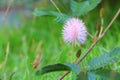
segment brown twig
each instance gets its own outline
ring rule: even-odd
[[[117,12],[113,18],[104,31],[101,35],[102,38],[111,26],[120,13],[120,7]]]
[[[79,64],[87,55],[92,49],[101,38],[98,38],[96,41],[91,44],[91,45],[86,51],[82,57],[75,62],[75,64]]]
[[[101,35],[96,41],[92,43],[90,47],[89,47],[81,58],[80,58],[75,62],[73,63],[78,64],[88,55],[88,54],[93,48],[100,39],[104,37],[105,34],[111,26],[120,13],[120,7],[119,9],[113,18],[104,31]],[[67,75],[71,72],[69,71],[68,71],[60,77],[59,80],[61,80]]]
[[[62,80],[64,77],[70,73],[70,71],[66,71],[68,72],[64,73],[64,75],[60,76],[58,80]]]

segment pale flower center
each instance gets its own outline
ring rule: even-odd
[[[74,40],[77,38],[77,28],[75,28],[77,27],[73,28],[72,32],[72,36]]]

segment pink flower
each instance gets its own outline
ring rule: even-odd
[[[87,31],[85,26],[82,20],[80,20],[77,18],[72,18],[70,19],[64,24],[63,31],[62,31],[63,33],[63,37],[65,42],[70,43],[75,43],[75,45],[77,41],[78,42],[82,44],[85,42],[87,34]]]

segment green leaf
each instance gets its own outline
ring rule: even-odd
[[[87,0],[89,1],[89,5],[86,9],[86,12],[88,12],[95,8],[102,0]]]
[[[36,10],[32,13],[34,14],[32,15],[39,16],[51,15],[50,12],[51,11],[43,10]]]
[[[60,13],[55,11],[41,10],[35,10],[33,13],[33,15],[38,16],[55,16],[55,18],[56,16],[55,21],[60,22],[64,22],[70,18],[72,18],[72,17],[68,15],[63,13],[61,15]]]
[[[65,66],[66,64],[69,68],[70,66],[71,71],[76,74],[78,74],[81,70],[80,66],[76,64],[65,63]]]
[[[71,10],[73,15],[78,17],[84,15],[96,7],[101,1],[102,0],[88,0],[77,2],[73,0],[71,0],[70,5]]]
[[[76,80],[89,80],[88,77],[88,73],[86,72],[80,72],[79,75],[78,75]]]
[[[60,71],[72,71],[77,74],[79,71],[80,73],[80,69],[81,70],[79,66],[75,64],[66,63],[64,64],[59,63],[57,64],[50,65],[43,67],[40,71],[39,69],[36,73],[36,75],[43,74],[51,72]]]
[[[91,80],[96,80],[97,76],[96,76],[93,74],[89,72],[88,73],[88,79]]]
[[[116,48],[106,53],[101,55],[101,56],[95,58],[90,61],[89,66],[88,64],[86,68],[89,70],[92,70],[100,68],[105,66],[111,64],[118,62],[120,62],[120,48]]]
[[[71,0],[71,3],[70,3],[72,14],[75,16],[80,16],[84,14],[82,13],[84,13],[87,6],[89,6],[89,2],[88,1],[84,1],[80,2],[79,3],[74,1],[75,0]]]
[[[49,65],[44,67],[40,70],[37,71],[37,74],[44,74],[49,72],[60,71],[70,71],[70,67],[67,66],[63,64],[55,64],[53,65]]]
[[[120,73],[117,72],[112,70],[102,69],[103,70],[100,69],[98,70],[97,70],[89,72],[91,74],[95,77],[97,78],[95,80],[98,78],[101,80],[120,80]]]
[[[96,69],[98,70],[94,70],[87,72],[88,71],[82,72],[80,72],[79,75],[78,75],[76,80],[120,80],[120,73],[117,72],[112,70],[102,69]]]

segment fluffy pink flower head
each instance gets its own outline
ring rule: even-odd
[[[82,44],[85,42],[87,34],[87,31],[85,26],[82,20],[80,20],[77,18],[73,18],[69,19],[64,25],[63,30],[63,37],[65,42],[70,43],[75,43],[75,45],[77,41],[78,42]]]

